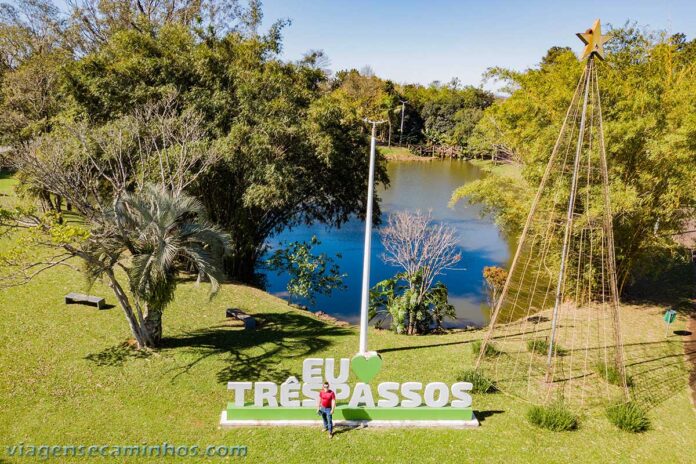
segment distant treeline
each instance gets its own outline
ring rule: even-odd
[[[385,143],[389,142],[391,131],[391,143],[439,145],[456,146],[465,150],[472,132],[482,116],[485,109],[492,105],[496,98],[491,92],[469,85],[464,86],[456,77],[447,83],[436,81],[426,86],[417,84],[399,84],[376,77],[369,67],[361,70],[352,69],[337,72],[330,82],[333,91],[343,106],[361,118],[386,120],[387,124],[380,126],[379,137]],[[403,134],[400,130],[403,113]]]

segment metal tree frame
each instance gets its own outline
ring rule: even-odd
[[[598,19],[592,29],[578,35],[586,45],[583,55],[587,60],[529,211],[505,284],[492,312],[491,321],[476,361],[476,369],[486,371],[504,391],[533,400],[552,398],[554,390],[564,397],[572,397],[578,389],[582,404],[588,392],[595,391],[599,381],[610,379],[613,386],[604,389],[608,398],[620,394],[626,401],[629,397],[624,363],[607,163],[596,60],[603,59],[603,44],[609,39],[602,35]],[[559,346],[559,330],[563,331],[572,349],[567,350]],[[543,347],[545,363],[537,347]],[[568,164],[573,150],[572,170]],[[579,352],[581,363],[573,362]],[[496,349],[493,343],[499,344],[506,349]],[[545,340],[538,337],[548,331]]]

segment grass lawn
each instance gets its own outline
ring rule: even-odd
[[[387,160],[392,161],[431,161],[436,158],[430,157],[418,156],[412,153],[408,148],[404,147],[394,146],[390,147],[384,146],[379,146],[378,148],[381,154],[384,155]]]
[[[10,196],[10,197],[14,195],[14,186],[19,182],[15,178],[5,171],[0,170],[0,197]]]
[[[645,462],[692,462],[696,441],[696,417],[688,398],[680,337],[664,339],[658,311],[628,308],[624,321],[632,325],[642,321],[640,335],[646,340],[628,350],[629,370],[643,396],[650,397],[654,406],[649,412],[654,428],[643,435],[632,435],[613,428],[601,412],[584,413],[578,432],[552,433],[533,428],[523,417],[528,406],[502,394],[474,397],[474,406],[483,425],[475,430],[359,429],[338,433],[332,442],[315,427],[218,429],[219,414],[231,398],[225,387],[228,380],[268,380],[281,382],[290,375],[300,376],[304,357],[348,357],[358,350],[357,331],[329,325],[257,289],[226,284],[212,301],[207,300],[207,289],[187,282],[179,288],[175,303],[165,312],[165,347],[149,356],[137,356],[120,345],[129,336],[123,315],[118,307],[102,311],[90,307],[62,305],[62,296],[71,291],[86,291],[83,279],[71,271],[53,270],[27,285],[1,292],[0,299],[3,315],[0,321],[0,446],[1,462],[31,462],[28,458],[13,460],[7,456],[7,444],[157,444],[161,443],[247,445],[249,462]],[[406,337],[372,330],[369,335],[370,348],[382,352],[384,367],[375,381],[455,381],[458,371],[472,365],[471,340],[480,337],[481,331],[461,332],[438,336]],[[254,333],[227,325],[224,316],[225,307],[237,307],[257,315],[264,325]],[[109,303],[114,300],[108,290],[97,283],[90,293],[106,296]],[[171,461],[197,462],[192,458]],[[129,457],[128,462],[144,462]],[[674,329],[683,327],[681,319]],[[653,329],[643,332],[645,324]]]
[[[8,456],[8,445],[155,445],[165,443],[180,445],[247,445],[247,462],[439,462],[607,462],[692,463],[696,440],[696,416],[689,400],[682,337],[673,334],[665,339],[660,308],[625,307],[622,316],[628,368],[636,397],[650,408],[651,430],[639,436],[620,431],[610,425],[602,411],[581,411],[581,428],[576,432],[552,433],[533,428],[524,418],[529,405],[503,394],[474,395],[474,408],[482,426],[472,430],[424,429],[341,429],[332,441],[317,428],[296,427],[219,429],[219,415],[232,398],[225,385],[230,380],[268,380],[280,383],[290,375],[301,376],[302,360],[307,357],[349,357],[358,350],[358,331],[326,323],[259,290],[227,283],[216,297],[209,301],[206,287],[184,282],[164,317],[165,338],[162,349],[144,356],[122,346],[130,334],[119,306],[100,311],[86,306],[64,306],[62,297],[71,291],[88,292],[84,278],[68,269],[52,269],[25,286],[0,291],[0,464],[34,460]],[[385,365],[374,381],[455,382],[458,372],[473,365],[472,342],[481,337],[482,331],[459,331],[445,335],[409,337],[371,329],[368,348],[381,352]],[[261,323],[257,331],[247,332],[225,320],[224,309],[235,306],[255,315]],[[115,303],[111,291],[99,283],[88,291]],[[220,462],[213,458],[168,458],[165,462]],[[145,458],[98,459],[94,462],[153,462]],[[90,458],[52,458],[52,462],[89,462]],[[684,329],[684,320],[679,318],[673,329]],[[10,244],[0,239],[0,250]]]
[[[518,164],[508,163],[495,163],[491,160],[471,159],[473,160],[469,160],[471,163],[484,169],[499,175],[511,177],[520,179],[522,175],[521,170],[522,166]]]

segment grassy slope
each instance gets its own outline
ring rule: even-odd
[[[7,172],[0,170],[0,197],[8,196],[12,196],[14,193],[14,186],[19,182],[15,178],[11,177]]]
[[[87,291],[85,281],[73,271],[54,269],[26,286],[0,291],[0,463],[11,462],[5,447],[12,444],[153,444],[248,445],[248,462],[509,462],[689,462],[696,447],[696,419],[688,399],[681,344],[676,335],[665,341],[657,310],[627,308],[623,317],[629,367],[639,396],[654,406],[650,412],[654,430],[638,436],[618,431],[598,411],[584,416],[580,431],[560,434],[541,431],[530,426],[524,418],[526,405],[503,395],[476,396],[473,404],[484,424],[477,430],[360,429],[338,434],[332,442],[316,428],[274,428],[218,429],[219,414],[230,398],[225,383],[229,380],[269,380],[281,382],[290,375],[300,375],[303,358],[352,356],[358,344],[356,331],[328,325],[263,292],[243,286],[225,285],[215,299],[208,301],[206,288],[183,283],[165,317],[165,348],[144,358],[119,346],[129,336],[123,315],[118,307],[103,312],[89,307],[62,305],[62,296],[71,291]],[[382,353],[385,364],[376,381],[455,381],[458,370],[472,365],[471,340],[480,337],[481,332],[459,332],[441,336],[407,337],[371,330],[369,345]],[[226,324],[223,309],[236,306],[256,315],[266,323],[257,332],[246,332]],[[98,283],[90,292],[114,300],[109,290]],[[188,457],[181,462],[199,462]],[[25,457],[14,462],[31,462]],[[674,328],[683,328],[682,320]]]
[[[441,462],[464,461],[468,457],[479,462],[688,462],[688,451],[696,448],[696,420],[687,396],[684,371],[663,368],[651,358],[666,356],[664,365],[680,364],[680,344],[675,343],[672,354],[656,355],[647,344],[639,350],[636,367],[653,366],[643,370],[661,401],[650,413],[655,429],[639,437],[615,430],[600,413],[585,417],[579,432],[555,434],[534,429],[524,420],[526,405],[502,395],[475,397],[475,408],[484,420],[481,428],[467,431],[402,429],[386,430],[361,429],[338,434],[329,447],[327,437],[314,428],[280,428],[218,429],[219,413],[230,398],[224,385],[227,380],[283,380],[289,375],[300,375],[302,359],[308,356],[349,357],[357,348],[357,334],[351,329],[343,329],[325,324],[260,291],[242,286],[226,285],[215,299],[207,303],[206,288],[186,283],[165,316],[166,348],[148,357],[138,358],[117,347],[128,335],[120,308],[102,311],[80,306],[63,306],[61,297],[69,291],[85,289],[80,276],[56,269],[27,286],[1,293],[0,302],[4,314],[0,322],[0,405],[0,446],[15,443],[112,443],[247,444],[250,462],[343,462],[349,455],[352,462]],[[370,332],[370,347],[382,353],[386,364],[376,381],[455,381],[456,371],[473,363],[469,341],[480,332],[409,338],[382,332]],[[255,334],[225,325],[224,309],[232,305],[263,316],[266,326]],[[92,291],[114,301],[106,289],[98,284]],[[660,334],[659,314],[654,313],[650,318]],[[634,317],[644,320],[646,315],[634,311]],[[8,459],[3,448],[0,459]]]
[[[492,172],[499,175],[511,177],[520,179],[522,175],[521,172],[522,166],[518,164],[507,163],[501,164],[495,163],[488,159],[484,160],[478,159],[469,160],[469,162],[484,169]]]
[[[408,148],[404,147],[394,146],[390,147],[384,146],[379,146],[379,150],[382,155],[388,160],[393,161],[431,161],[436,158],[430,157],[426,157],[418,156],[412,153]]]

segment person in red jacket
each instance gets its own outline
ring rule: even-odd
[[[323,421],[324,431],[328,431],[330,437],[333,437],[333,422],[332,417],[335,410],[336,402],[336,398],[335,393],[331,390],[328,382],[324,382],[322,390],[319,392],[317,405],[318,407],[318,412],[322,417]]]

